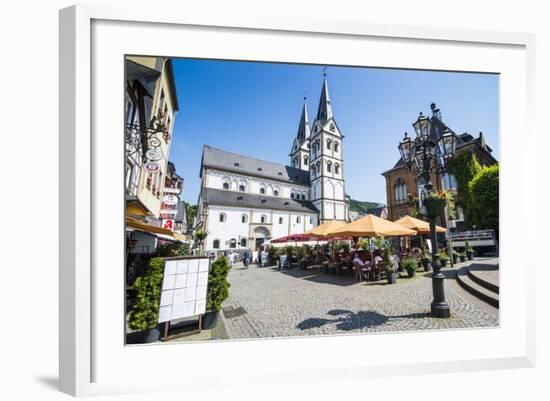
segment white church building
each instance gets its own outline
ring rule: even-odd
[[[334,220],[349,221],[348,201],[345,190],[343,154],[343,136],[334,118],[327,79],[325,74],[316,118],[310,127],[305,98],[297,135],[293,142],[290,154],[290,166],[257,159],[205,145],[203,149],[200,173],[201,183],[195,228],[204,230],[208,233],[204,250],[226,250],[245,247],[255,251],[266,240],[304,232],[323,222]]]

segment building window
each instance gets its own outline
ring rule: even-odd
[[[295,193],[293,192],[292,191],[290,195],[291,199],[294,199],[295,197]]]
[[[240,245],[242,247],[246,247],[247,245],[247,239],[245,238],[241,238]]]
[[[278,196],[279,195],[279,191],[278,190],[274,190],[273,193],[274,196]]]
[[[236,248],[237,241],[235,240],[237,239],[230,239],[229,246],[229,247],[234,249],[235,248]]]
[[[327,163],[327,172],[329,172],[329,174],[332,170],[332,163],[333,162],[329,161]]]
[[[219,249],[220,247],[220,240],[216,239],[213,242],[213,249]]]
[[[332,140],[328,139],[327,138],[326,145],[327,150],[330,150],[331,148],[331,141]]]
[[[313,219],[311,216],[309,219],[309,224],[313,224]]]
[[[283,224],[283,218],[281,217],[279,217],[279,224]]]
[[[308,156],[304,156],[304,165],[308,166],[306,165],[308,165],[308,160],[309,162]]]
[[[223,189],[225,190],[229,190],[230,187],[228,182],[224,182],[223,185]]]
[[[339,164],[335,164],[335,174],[337,174],[337,176],[340,172],[340,166]]]
[[[401,178],[398,178],[394,184],[393,190],[394,192],[394,199],[395,203],[404,203],[407,199],[407,189],[405,181]]]
[[[241,218],[241,222],[243,223],[247,223],[248,219],[247,215],[246,214],[242,214]]]
[[[260,194],[265,194],[265,188],[264,187],[260,187]]]
[[[299,224],[301,223],[301,218],[299,215],[296,219],[296,223]]]
[[[261,215],[260,220],[261,223],[266,223],[267,219],[267,216],[265,215]]]
[[[222,223],[226,221],[226,214],[224,213],[220,213],[219,218],[219,222],[223,222]]]
[[[242,183],[239,187],[239,191],[244,192],[245,192],[245,185],[242,185]]]
[[[334,151],[337,152],[339,151],[339,144],[340,143],[336,142],[334,144]]]
[[[317,174],[319,174],[321,172],[320,161],[318,161],[317,164]]]
[[[302,200],[306,200],[306,195],[304,194],[302,194],[301,197]]]

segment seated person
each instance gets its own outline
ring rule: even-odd
[[[360,258],[359,253],[355,253],[354,260],[353,258],[353,263],[354,263],[361,267],[365,267],[366,265],[366,263]]]

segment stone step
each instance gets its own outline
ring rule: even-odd
[[[499,307],[499,294],[492,291],[480,285],[473,280],[468,274],[468,268],[461,268],[457,273],[456,279],[459,284],[467,291],[478,298],[484,301],[497,308]]]
[[[493,293],[499,294],[499,282],[498,271],[492,272],[487,272],[483,271],[473,270],[469,267],[467,270],[468,277],[472,279],[476,283],[490,291],[495,292]]]

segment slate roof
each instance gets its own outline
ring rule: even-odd
[[[289,199],[277,197],[224,190],[209,188],[203,188],[202,193],[202,200],[207,202],[211,205],[269,209],[293,212],[308,213],[318,213],[318,211],[311,201]]]
[[[309,173],[310,172],[276,163],[265,161],[216,148],[205,144],[203,148],[202,167],[209,167],[231,172],[276,180],[309,187]]]

